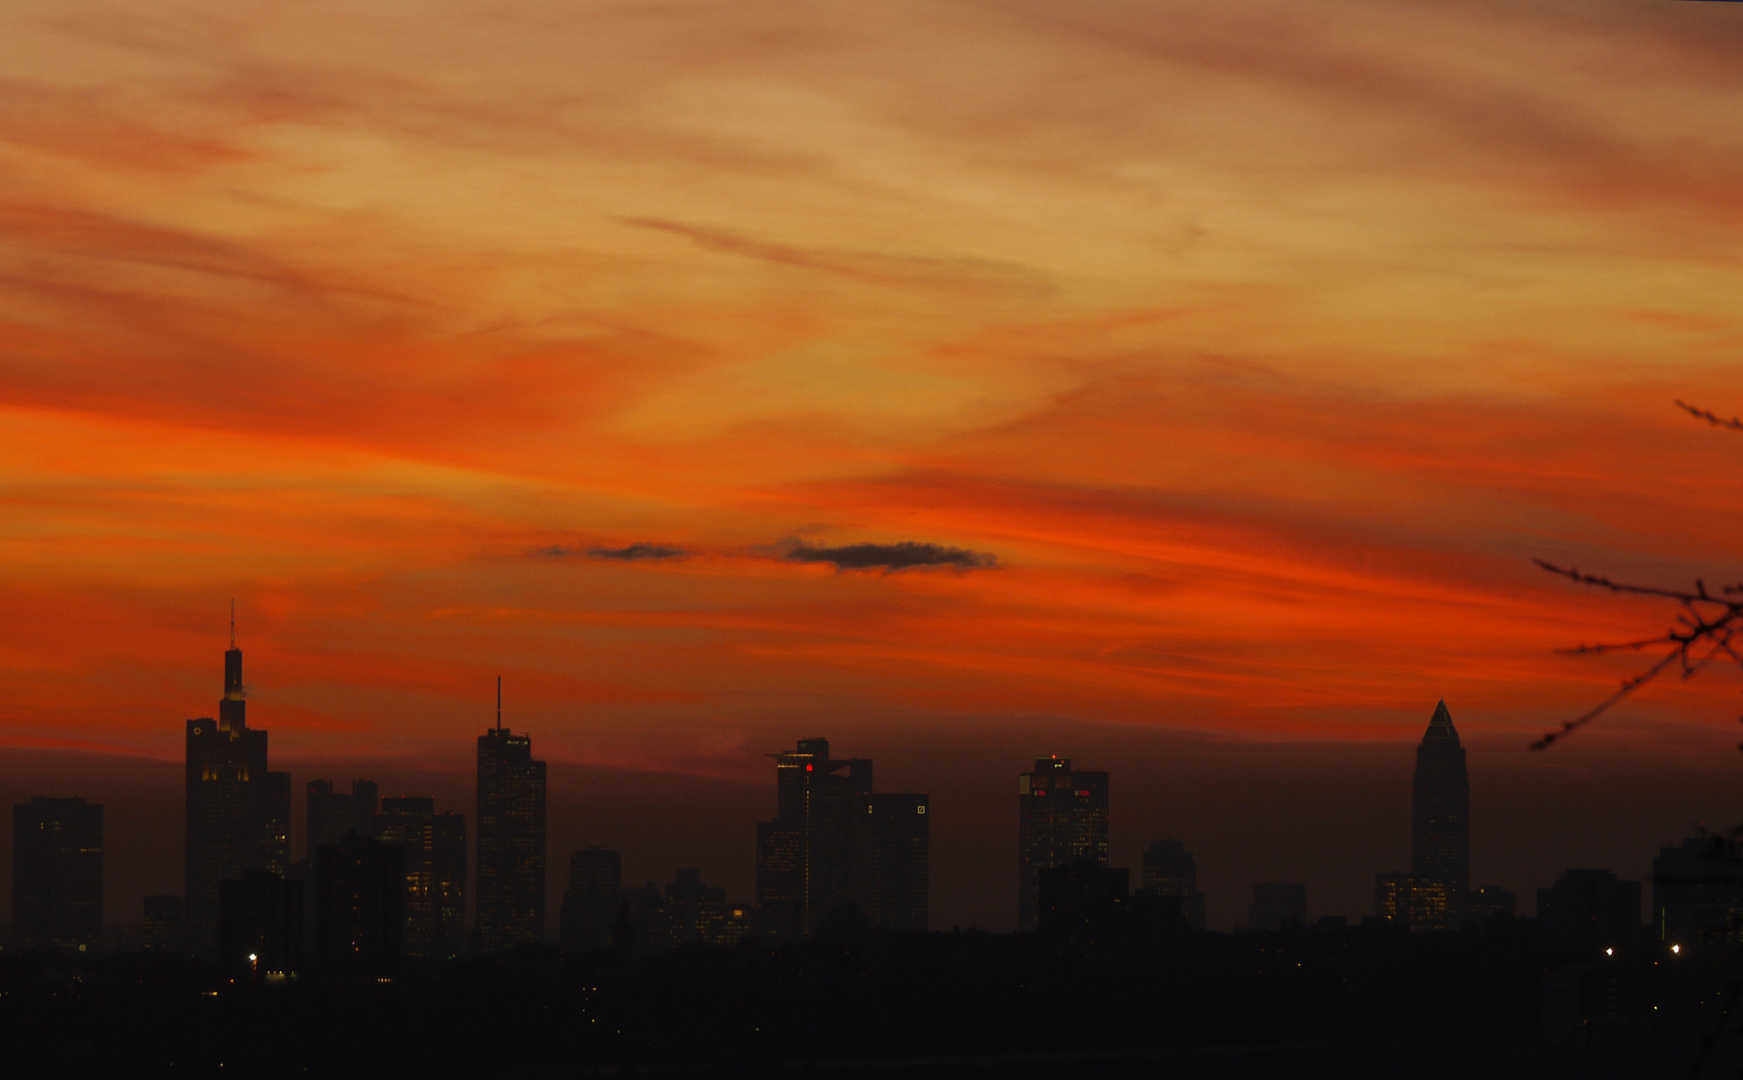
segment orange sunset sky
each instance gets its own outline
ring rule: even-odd
[[[463,759],[504,676],[510,721],[550,760],[761,781],[766,751],[849,724],[968,744],[1008,721],[1150,727],[1262,742],[1413,740],[1442,696],[1465,732],[1516,746],[1601,699],[1641,660],[1558,657],[1556,647],[1658,631],[1672,614],[1663,603],[1585,594],[1531,566],[1534,555],[1663,584],[1742,577],[1743,439],[1680,413],[1677,397],[1731,416],[1743,401],[1743,7],[1721,3],[1351,0],[807,4],[788,2],[13,2],[0,20],[0,744],[177,758],[183,718],[212,712],[234,596],[256,724],[271,729],[275,753]],[[1652,687],[1591,733],[1650,755],[1672,725],[1734,755],[1738,681],[1720,672]],[[960,565],[890,571],[793,558],[818,548],[905,542],[956,549]],[[599,557],[640,543],[679,552],[658,558]]]

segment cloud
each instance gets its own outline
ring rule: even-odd
[[[965,570],[996,568],[999,564],[995,555],[951,546],[906,541],[893,544],[876,544],[870,543],[830,547],[815,546],[801,542],[795,544],[783,555],[786,560],[800,562],[826,562],[834,564],[840,571],[883,568],[886,573],[913,568],[944,567]]]
[[[657,560],[680,557],[689,554],[684,549],[676,547],[643,543],[635,543],[622,548],[611,548],[595,547],[587,551],[588,557],[624,561],[634,561],[652,559]]]

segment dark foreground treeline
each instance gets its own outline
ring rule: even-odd
[[[1735,970],[1713,958],[1607,957],[1586,964],[1551,950],[1528,919],[1483,932],[1406,935],[1374,927],[1296,930],[1239,936],[1188,932],[1161,943],[1105,947],[972,931],[891,937],[849,932],[786,947],[688,948],[653,958],[606,952],[573,958],[551,950],[403,968],[389,981],[328,980],[312,975],[274,983],[164,957],[123,955],[74,961],[0,953],[0,1077],[567,1077],[576,1075],[914,1077],[1002,1076],[1235,1078],[1301,1076],[1495,1077],[1686,1076],[1712,1035],[1716,1047],[1702,1075],[1738,1075],[1736,1037],[1720,1029]]]

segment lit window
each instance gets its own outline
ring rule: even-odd
[[[917,814],[924,814],[928,811],[925,805],[920,805],[916,807]]]

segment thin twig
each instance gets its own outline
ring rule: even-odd
[[[1710,411],[1690,405],[1678,399],[1675,404],[1693,416],[1715,426],[1738,430],[1743,430],[1743,418],[1734,417],[1728,420],[1721,418]]]

